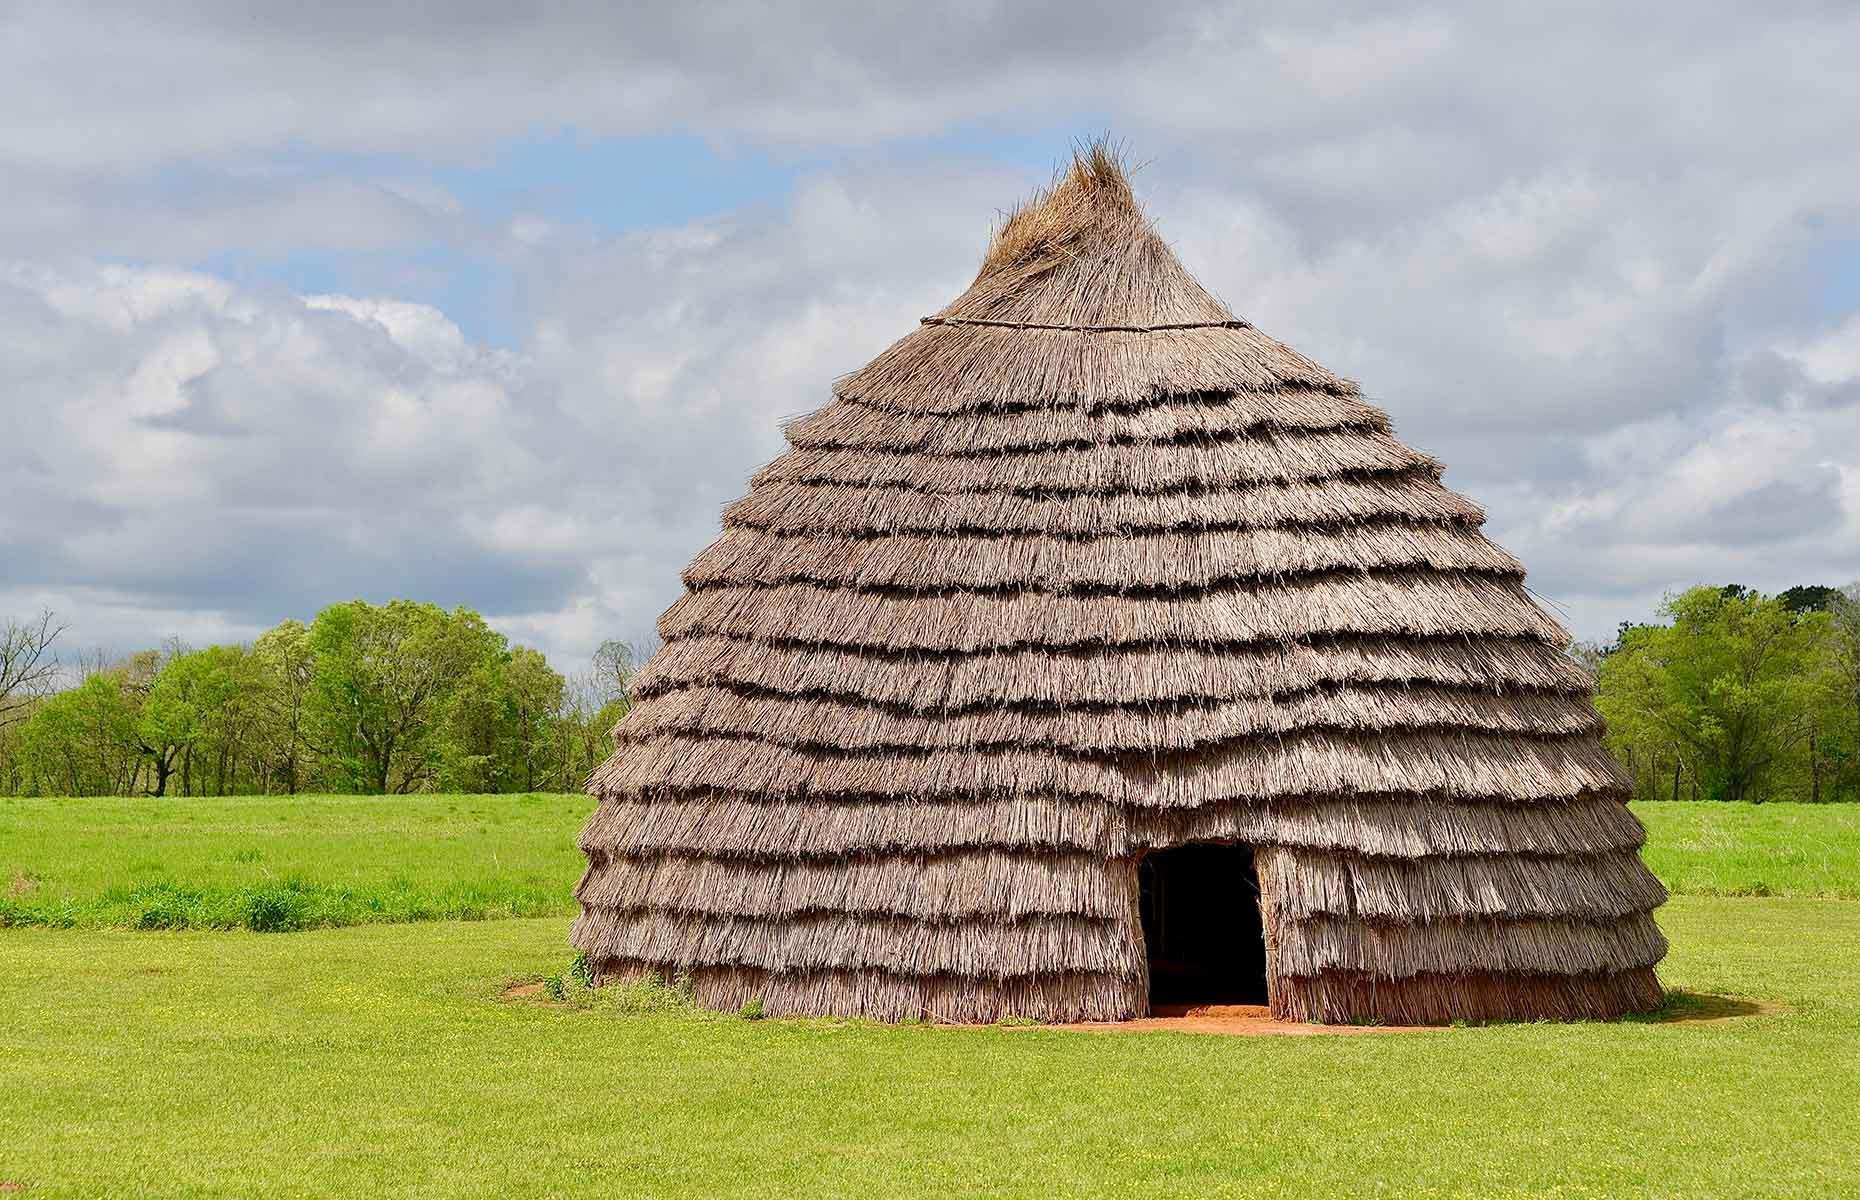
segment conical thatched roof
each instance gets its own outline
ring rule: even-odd
[[[1480,508],[1441,485],[1439,463],[1400,442],[1356,387],[1238,319],[1194,281],[1148,225],[1112,155],[1094,147],[1052,189],[1006,220],[969,291],[837,386],[831,403],[787,428],[792,449],[757,474],[659,626],[665,645],[637,678],[638,705],[616,731],[618,750],[589,783],[600,804],[581,840],[589,859],[573,938],[607,978],[644,971],[689,975],[702,1002],[729,1009],[758,996],[769,1011],[960,1019],[1129,1017],[1148,1006],[1135,865],[1148,850],[1211,839],[1255,846],[1275,1014],[1317,1020],[1602,1016],[1656,1005],[1663,941],[1650,915],[1665,894],[1637,857],[1643,829],[1623,805],[1628,780],[1602,747],[1587,676],[1562,653],[1567,634],[1526,593],[1521,565],[1482,535]]]

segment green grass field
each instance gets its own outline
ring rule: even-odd
[[[1733,896],[1783,896],[1860,899],[1860,804],[1742,804],[1662,802],[1631,805],[1650,830],[1644,859],[1675,894]]]
[[[159,929],[293,929],[432,919],[480,919],[573,913],[571,889],[583,863],[574,840],[593,803],[581,795],[325,797],[321,796],[137,799],[0,798],[0,924]]]
[[[29,1184],[31,1195],[1034,1196],[1843,1196],[1859,1192],[1860,903],[1680,898],[1663,915],[1675,949],[1664,974],[1670,987],[1781,999],[1790,1013],[1711,1024],[1528,1025],[1347,1038],[1257,1038],[851,1025],[564,1009],[498,1000],[505,979],[559,968],[566,957],[560,919],[379,926],[282,936],[24,929],[0,931],[0,1179]]]
[[[1847,810],[1646,805],[1650,862],[1684,892],[1660,914],[1674,947],[1662,973],[1678,1012],[1708,1015],[1759,999],[1781,1010],[1729,1020],[1509,1026],[1328,1038],[1249,1038],[744,1020],[680,1010],[628,1013],[611,994],[579,1007],[503,998],[507,984],[562,971],[580,798],[432,798],[176,802],[160,828],[139,819],[138,801],[0,801],[0,877],[33,881],[14,908],[64,903],[71,919],[0,929],[0,1182],[31,1196],[895,1196],[1851,1196],[1860,1188],[1860,910],[1856,895],[1860,864]],[[402,923],[365,905],[364,926],[291,933],[133,929],[121,890],[157,883],[227,893],[295,877],[304,887],[411,896],[401,915],[433,915],[460,880],[509,898],[533,886],[546,917]]]

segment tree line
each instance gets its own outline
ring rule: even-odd
[[[590,670],[565,678],[536,649],[512,645],[476,612],[398,599],[378,607],[358,600],[326,607],[308,624],[288,619],[248,644],[189,647],[176,641],[110,662],[97,655],[71,671],[53,655],[63,630],[52,615],[0,624],[0,794],[95,795],[209,795],[316,792],[382,793],[424,791],[498,792],[575,790],[611,749],[610,731],[627,710],[633,653],[621,642],[603,643]]]
[[[1860,800],[1860,583],[1843,589],[1804,585],[1770,596],[1737,585],[1693,588],[1667,598],[1656,623],[1622,625],[1612,645],[1576,647],[1598,674],[1597,705],[1608,723],[1607,745],[1634,775],[1636,796],[1643,799],[1818,802]]]
[[[0,624],[0,794],[245,794],[249,793],[576,790],[610,750],[610,731],[628,709],[633,654],[622,642],[603,643],[590,670],[565,678],[535,649],[511,645],[474,612],[400,600],[379,606],[357,601],[327,607],[309,624],[286,620],[250,644],[190,648],[175,642],[110,662],[96,657],[73,674],[52,653],[63,631],[51,615]],[[1740,586],[1696,587],[1667,598],[1655,622],[1622,624],[1613,643],[1571,648],[1598,675],[1597,705],[1608,723],[1607,744],[1634,776],[1636,796],[1646,799],[1860,801],[1860,583],[1844,588],[1798,587],[1770,596]]]

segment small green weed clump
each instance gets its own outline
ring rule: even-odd
[[[129,896],[135,914],[133,927],[142,930],[176,930],[190,927],[196,897],[171,884],[159,884],[137,889]]]
[[[688,978],[682,975],[668,982],[655,975],[611,982],[596,987],[592,965],[584,954],[578,954],[565,969],[543,976],[539,981],[543,997],[551,1003],[578,1009],[597,1009],[623,1015],[686,1011],[693,1007],[692,987]]]
[[[757,996],[746,1000],[741,1007],[738,1014],[741,1019],[749,1021],[758,1021],[764,1019],[765,1015],[764,1005],[761,997]]]
[[[653,973],[636,979],[609,983],[597,990],[610,1010],[623,1015],[631,1015],[692,1010],[694,1005],[693,987],[689,977],[681,974],[668,982]]]
[[[127,917],[126,924],[138,930],[241,929],[267,933],[296,931],[329,923],[318,911],[328,906],[322,889],[293,880],[280,883],[257,884],[235,889],[198,889],[167,882],[150,883],[110,897]]]
[[[308,923],[308,905],[305,890],[288,885],[269,885],[248,890],[244,893],[241,915],[243,926],[257,932],[288,932],[304,929]]]

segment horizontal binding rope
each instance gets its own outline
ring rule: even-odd
[[[1246,321],[1236,320],[1168,323],[1149,325],[1097,325],[1053,324],[989,319],[927,316],[919,319],[923,325],[959,325],[993,327],[1029,330],[1050,330],[1088,332],[1133,332],[1138,333],[1207,328],[1252,328]]]

